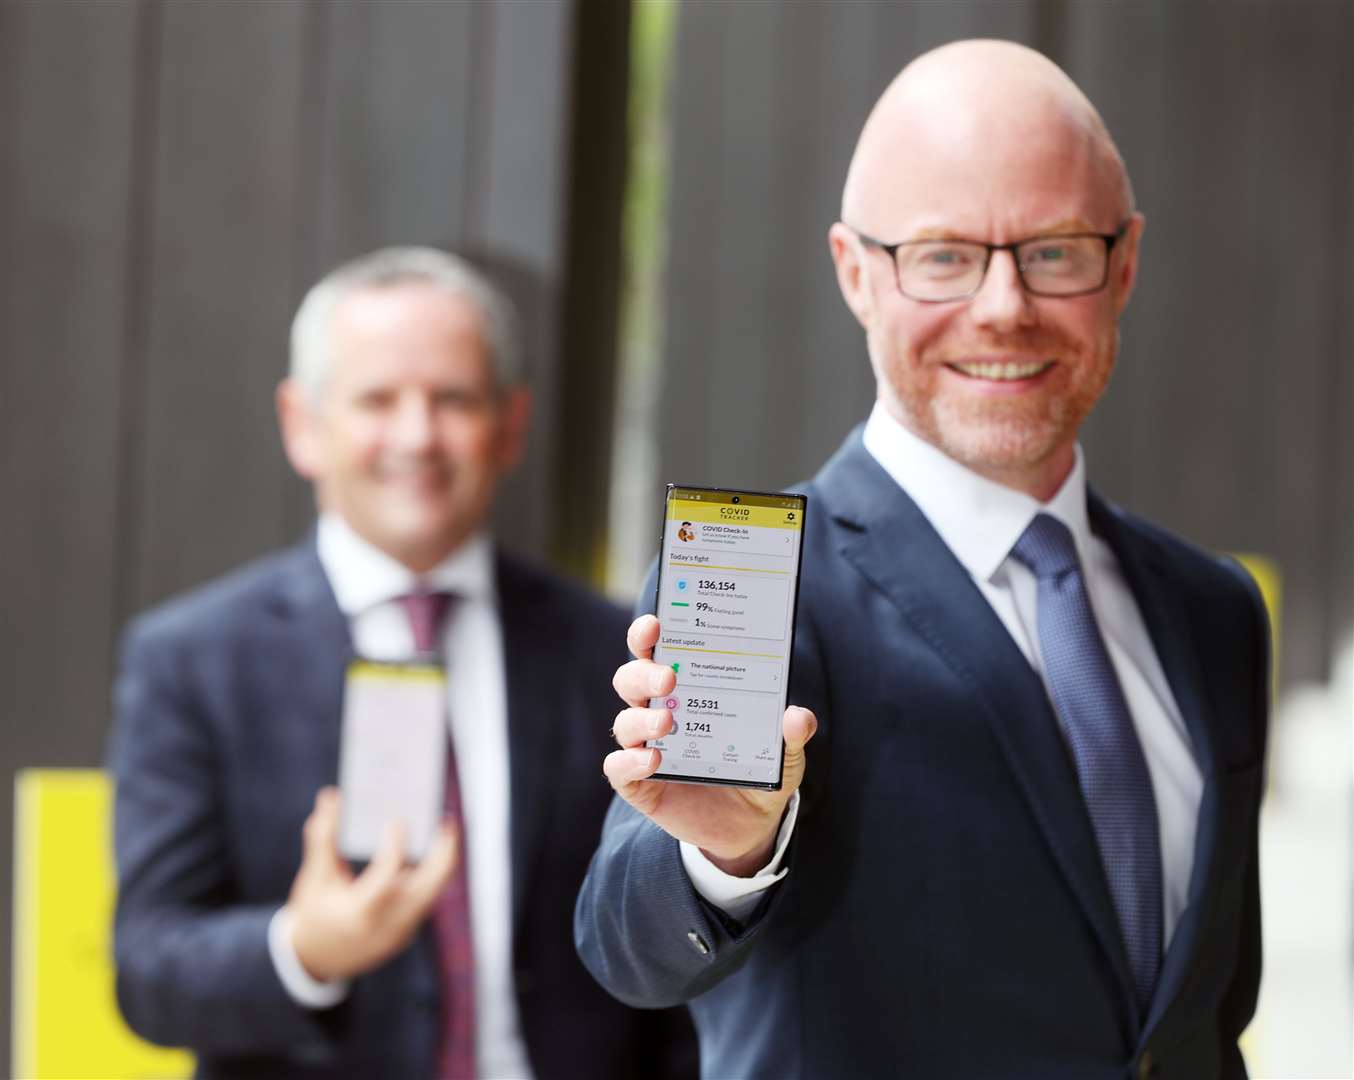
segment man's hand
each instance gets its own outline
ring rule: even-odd
[[[319,982],[350,978],[372,969],[394,955],[410,941],[454,871],[458,860],[457,838],[447,823],[440,826],[422,861],[414,866],[405,865],[403,829],[396,825],[388,826],[376,855],[360,875],[355,875],[338,851],[339,794],[335,788],[323,788],[317,795],[314,809],[305,824],[303,861],[293,884],[287,904],[293,926],[293,947],[304,970]]]
[[[630,650],[637,658],[618,669],[612,684],[630,707],[619,712],[612,732],[621,748],[605,757],[604,772],[617,794],[675,838],[697,845],[718,868],[737,876],[752,876],[770,860],[785,806],[802,781],[805,765],[804,746],[816,731],[816,719],[810,710],[790,706],[783,718],[785,753],[782,790],[771,792],[729,787],[670,783],[646,779],[660,768],[662,751],[642,745],[673,730],[671,710],[648,708],[649,698],[668,694],[676,686],[675,672],[650,660],[659,632],[659,621],[649,614],[632,622],[627,638]]]

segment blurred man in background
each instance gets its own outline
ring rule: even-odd
[[[117,993],[130,1026],[153,1041],[192,1048],[204,1076],[606,1077],[694,1070],[694,1044],[686,1011],[638,1012],[616,1004],[587,977],[571,945],[570,912],[608,801],[595,771],[625,617],[613,605],[498,551],[487,530],[495,489],[522,454],[530,414],[510,305],[488,282],[459,259],[430,249],[388,249],[338,268],[309,292],[293,323],[290,373],[276,401],[289,460],[314,485],[320,521],[307,539],[139,617],[126,633],[110,762],[116,775]],[[422,860],[408,865],[399,830],[389,831],[371,862],[358,873],[337,853],[341,801],[335,788],[346,667],[354,657],[396,661],[430,653],[445,666],[451,754],[447,764],[447,819]]]
[[[1077,431],[1108,382],[1118,349],[1118,321],[1134,287],[1142,225],[1121,158],[1094,107],[1048,59],[1010,42],[960,42],[920,57],[889,86],[861,131],[829,243],[843,297],[863,329],[879,392],[874,412],[809,486],[791,694],[785,720],[785,788],[776,794],[653,782],[662,755],[644,743],[671,730],[671,713],[645,705],[673,688],[674,674],[648,659],[660,629],[651,615],[631,625],[632,660],[615,677],[625,701],[605,769],[618,794],[579,902],[575,932],[589,969],[622,1000],[649,1005],[691,1001],[708,1076],[906,1076],[1057,1080],[1242,1077],[1237,1040],[1253,1013],[1261,967],[1256,845],[1269,670],[1264,608],[1247,574],[1129,515],[1088,490]]]

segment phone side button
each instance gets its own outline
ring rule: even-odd
[[[697,952],[703,956],[709,954],[709,947],[701,935],[694,930],[690,930],[686,935],[692,946]]]

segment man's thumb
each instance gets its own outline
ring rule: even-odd
[[[802,752],[803,748],[817,731],[817,721],[813,712],[802,707],[790,706],[786,711],[783,721],[783,734],[786,745],[787,754]]]

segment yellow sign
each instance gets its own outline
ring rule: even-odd
[[[112,956],[112,927],[115,881],[111,856],[111,781],[99,770],[21,770],[16,777],[12,1075],[29,1080],[121,1080],[188,1077],[194,1061],[187,1051],[162,1049],[140,1039],[127,1028],[115,1004]]]
[[[698,523],[798,530],[802,527],[802,511],[796,508],[774,507],[751,505],[671,499],[668,504],[668,520]]]
[[[1233,557],[1252,575],[1259,589],[1267,610],[1271,634],[1272,672],[1273,686],[1277,689],[1278,682],[1281,604],[1282,596],[1282,578],[1278,565],[1266,556],[1249,553],[1233,553]]]

